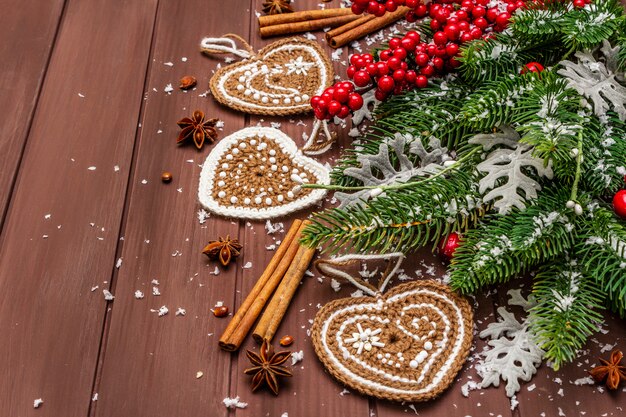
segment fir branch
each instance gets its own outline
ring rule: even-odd
[[[571,218],[572,212],[564,205],[569,197],[568,190],[549,188],[545,188],[535,203],[522,211],[516,210],[505,216],[493,216],[488,218],[475,229],[468,231],[464,236],[462,245],[456,250],[451,266],[451,286],[464,293],[472,292],[486,285],[503,282],[532,267],[560,256],[575,243],[571,232],[575,226]]]
[[[624,22],[623,8],[617,0],[597,0],[583,8],[574,9],[569,12],[563,17],[562,30],[565,36],[564,39],[567,45],[573,50],[592,49],[604,40],[608,40],[620,27]]]
[[[584,344],[587,338],[597,330],[597,323],[602,321],[602,316],[596,311],[602,308],[603,295],[591,278],[583,274],[576,262],[563,257],[541,266],[534,283],[533,294],[537,303],[530,311],[530,328],[536,336],[537,342],[545,352],[545,357],[552,362],[555,370],[559,369],[563,364],[571,361],[577,357],[577,352]]]
[[[348,248],[352,251],[361,252],[379,252],[402,251],[406,253],[430,243],[435,244],[443,237],[454,231],[463,232],[468,228],[475,226],[479,218],[484,215],[488,208],[483,206],[470,176],[460,171],[454,171],[450,177],[439,176],[420,185],[379,195],[365,206],[353,206],[342,209],[330,209],[314,215],[312,224],[307,227],[303,233],[303,242],[312,247],[326,245],[326,250],[332,253]]]
[[[576,255],[580,258],[583,271],[595,280],[600,289],[605,293],[611,309],[622,317],[626,317],[626,229],[622,221],[618,220],[613,212],[603,207],[597,207],[598,203],[594,202],[588,206],[588,214],[584,218],[579,241],[576,247]]]

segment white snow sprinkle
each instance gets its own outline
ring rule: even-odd
[[[78,95],[79,97],[84,98],[85,96],[85,95],[79,92]]]
[[[134,294],[134,297],[137,299],[143,299],[144,297],[144,293],[141,291],[140,290],[136,290]]]
[[[41,398],[39,398],[34,400],[34,404],[33,405],[35,409],[39,408],[44,402]]]
[[[232,398],[227,397],[223,399],[223,402],[226,408],[233,409],[238,408],[242,408],[242,409],[247,407],[248,403],[244,402],[241,401],[239,396]]]
[[[99,286],[94,286],[91,288],[91,292],[93,292],[99,288]]]
[[[115,267],[116,265],[117,270],[118,269],[122,266],[122,263],[123,261],[121,257],[117,260]]]
[[[333,278],[332,280],[331,278],[331,287],[335,292],[339,292],[341,290],[341,286],[340,282]]]
[[[120,167],[117,165],[114,166],[114,171],[117,172],[121,171],[120,170]]]
[[[94,171],[96,170],[96,166],[91,166],[87,168],[89,169],[87,170]]]
[[[152,289],[152,295],[155,296],[159,296],[161,295],[160,291],[158,287],[154,286]]]
[[[171,83],[169,83],[169,85],[168,83],[164,89],[164,92],[168,94],[172,94],[171,93],[174,89]]]
[[[196,379],[198,379],[202,378],[203,374],[204,375],[202,371],[197,371],[196,375]]]
[[[165,62],[164,65],[167,66],[172,67],[174,66],[173,62]]]
[[[103,289],[104,299],[107,301],[111,301],[115,298],[109,290],[105,289]]]
[[[168,314],[169,310],[166,306],[161,306],[158,311],[158,316],[161,317]]]
[[[184,308],[180,307],[179,306],[176,312],[175,311],[175,316],[185,316],[186,314],[186,310]]]
[[[141,184],[145,185],[146,183],[147,185],[148,181],[147,179],[143,179],[141,182]]]
[[[291,364],[292,366],[303,360],[304,353],[301,349],[299,352],[293,352],[291,356],[292,363]]]
[[[44,214],[44,219],[50,219],[51,218],[51,214],[46,214],[45,216]]]
[[[94,393],[93,398],[92,396],[92,401],[94,401],[94,402],[98,400],[98,393]]]
[[[242,269],[248,269],[252,268],[252,262],[248,261],[243,267],[242,265]]]

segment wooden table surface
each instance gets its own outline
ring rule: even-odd
[[[304,352],[304,359],[294,367],[294,377],[285,383],[278,398],[265,391],[251,394],[248,377],[241,372],[249,364],[242,352],[231,354],[218,350],[217,339],[229,320],[214,318],[209,310],[220,300],[234,311],[274,253],[265,247],[282,238],[284,231],[268,235],[264,224],[210,217],[204,224],[199,223],[196,193],[200,167],[212,147],[175,146],[176,121],[198,108],[224,121],[221,138],[248,125],[281,123],[281,129],[302,145],[302,133],[311,129],[311,116],[270,119],[243,115],[220,106],[205,92],[212,72],[223,60],[204,57],[198,47],[201,37],[237,33],[257,49],[268,43],[259,38],[255,10],[260,11],[261,0],[108,0],[0,0],[0,227],[0,416],[194,417],[199,416],[338,416],[385,417],[417,414],[423,416],[611,416],[626,413],[626,392],[608,394],[595,386],[575,384],[610,344],[626,348],[625,322],[607,316],[605,331],[594,337],[575,362],[557,373],[544,365],[530,384],[524,385],[518,396],[519,405],[513,412],[502,387],[471,392],[467,399],[460,388],[476,375],[470,360],[452,387],[438,400],[423,404],[391,404],[350,393],[326,374],[315,356],[306,333],[319,305],[351,292],[346,284],[338,295],[326,281],[306,277],[278,332],[295,336],[294,350]],[[227,269],[219,268],[200,253],[207,241],[226,234],[238,237],[244,246],[242,257]],[[494,319],[495,307],[506,300],[505,289],[476,297],[476,317],[479,330]],[[412,255],[404,270],[428,276],[443,276],[446,267],[428,251]],[[183,93],[175,87],[183,75],[195,75],[200,82],[195,90]],[[248,408],[227,411],[221,400],[239,395]],[[350,145],[346,130],[340,132],[340,145],[321,159],[335,161],[341,148]],[[333,65],[344,78],[348,48]],[[318,8],[315,0],[294,0],[296,9]],[[164,169],[173,172],[173,183],[165,185],[159,180]],[[109,289],[115,296],[114,302],[105,301],[102,290]],[[160,317],[153,311],[167,305],[170,314]],[[293,218],[306,216],[308,211],[282,220],[285,230]],[[153,280],[158,280],[161,296],[152,296]],[[180,306],[188,312],[184,317],[173,314]],[[33,400],[43,398],[44,404],[35,410]],[[145,299],[135,299],[136,289],[145,292]],[[175,88],[169,95],[163,90],[170,82]],[[476,352],[485,344],[477,339]],[[249,338],[243,347],[255,345]]]

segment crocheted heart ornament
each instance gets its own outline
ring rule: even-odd
[[[260,220],[286,215],[315,203],[325,195],[326,190],[301,188],[301,183],[329,183],[328,170],[316,161],[304,156],[293,141],[286,135],[277,129],[264,127],[250,127],[236,132],[221,140],[214,148],[205,161],[200,177],[199,192],[199,200],[208,210],[224,216]]]
[[[433,281],[416,281],[397,286],[382,296],[338,299],[326,305],[317,313],[312,329],[312,340],[318,357],[330,373],[343,384],[364,394],[388,400],[416,402],[433,399],[446,389],[452,382],[465,361],[471,346],[473,334],[472,310],[468,302],[454,293],[446,286]]]
[[[275,42],[260,50],[256,56],[249,54],[249,59],[218,69],[210,82],[210,88],[213,95],[220,103],[242,112],[265,115],[288,115],[309,112],[311,108],[309,102],[310,98],[321,93],[332,83],[333,77],[332,66],[325,54],[317,43],[303,38],[292,38]]]

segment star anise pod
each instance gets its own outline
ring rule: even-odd
[[[623,353],[618,350],[614,350],[611,354],[609,361],[599,358],[600,362],[604,365],[594,367],[589,373],[592,376],[596,382],[600,383],[604,382],[609,390],[616,390],[622,381],[626,380],[626,366],[621,365],[621,361],[623,357]]]
[[[205,116],[203,112],[199,110],[193,111],[192,118],[185,117],[177,122],[178,126],[182,129],[177,139],[177,143],[180,143],[192,138],[197,148],[201,149],[206,139],[207,140],[212,143],[217,139],[217,131],[215,128],[218,119],[211,119],[205,120]]]
[[[219,259],[220,263],[224,266],[228,265],[232,259],[238,257],[243,246],[239,242],[237,239],[231,239],[228,234],[225,238],[219,237],[217,241],[210,241],[203,250],[203,253],[211,259]]]
[[[291,13],[295,10],[290,6],[291,0],[267,0],[263,2],[263,10],[267,15],[271,15],[285,13]]]
[[[273,347],[265,339],[260,349],[260,355],[249,350],[245,353],[253,366],[243,372],[248,375],[253,375],[252,380],[252,391],[255,391],[265,384],[277,396],[279,389],[278,380],[278,376],[291,377],[292,375],[291,371],[282,365],[291,357],[291,352],[285,351],[274,353]]]

